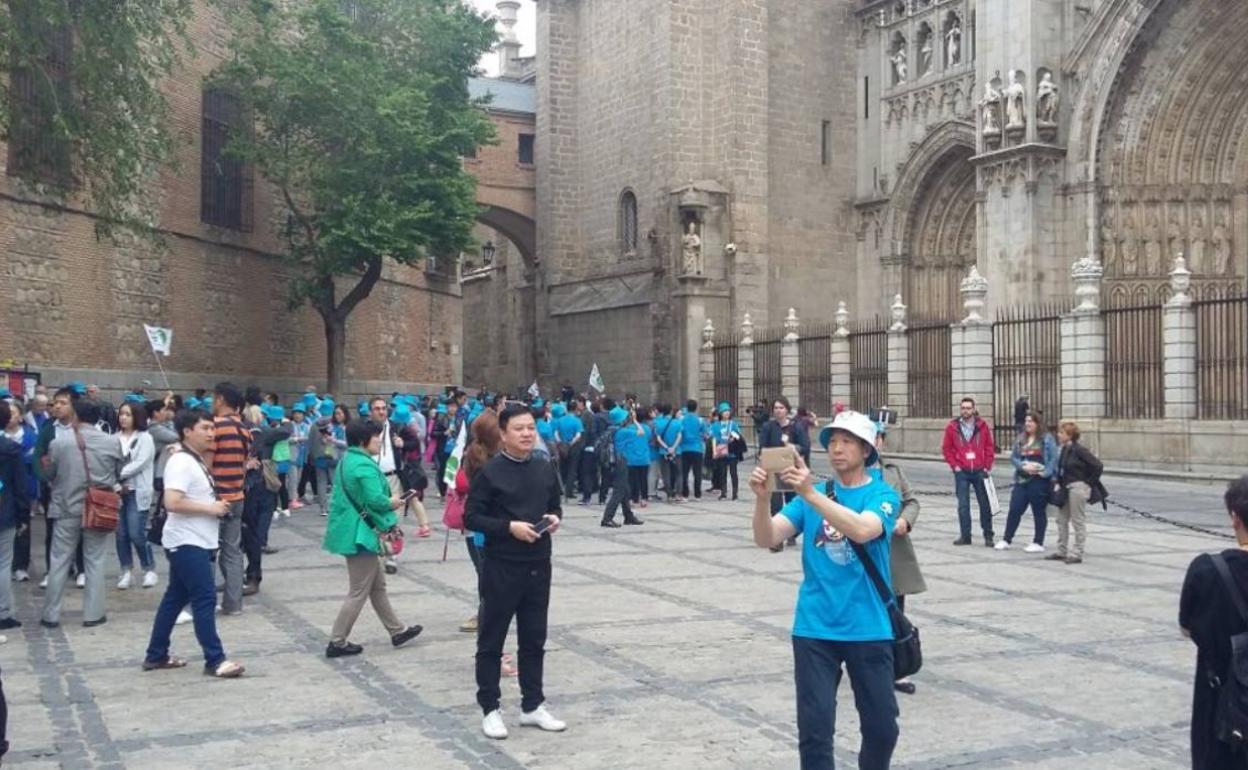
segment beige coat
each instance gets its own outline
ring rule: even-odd
[[[926,591],[926,585],[921,573],[911,539],[908,534],[903,536],[893,536],[891,546],[890,568],[894,592],[902,596],[920,593]],[[914,491],[900,467],[884,460],[883,465],[883,480],[897,492],[903,504],[898,518],[906,520],[912,530],[919,515],[920,505]]]

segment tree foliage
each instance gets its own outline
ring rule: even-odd
[[[347,317],[379,279],[384,260],[413,265],[428,255],[454,254],[470,246],[477,211],[474,178],[463,170],[461,158],[493,138],[492,124],[468,96],[467,79],[496,38],[492,24],[457,0],[305,0],[296,4],[254,1],[241,19],[233,39],[233,57],[213,78],[214,84],[238,96],[255,121],[254,133],[232,137],[229,151],[242,157],[278,190],[287,210],[286,257],[297,267],[293,300],[310,302],[326,323],[331,388],[341,381],[342,332]],[[355,276],[355,284],[338,298],[336,277]]]
[[[97,231],[107,234],[116,225],[149,232],[155,218],[154,204],[149,195],[154,172],[174,159],[168,107],[160,85],[179,63],[182,50],[190,50],[186,26],[193,9],[191,0],[5,0],[0,5],[0,131],[7,142],[38,145],[37,157],[23,165],[42,173],[21,173],[46,193],[63,197],[76,192],[87,207],[99,215]]]

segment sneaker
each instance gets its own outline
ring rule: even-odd
[[[406,628],[405,630],[391,636],[392,646],[399,647],[419,636],[423,629],[422,625],[413,625]]]
[[[327,646],[325,654],[327,658],[334,658],[352,656],[357,655],[363,652],[363,647],[345,640],[342,644],[337,644],[330,642]]]
[[[0,619],[0,630],[9,630],[22,627],[22,623],[15,618],[11,617]]]
[[[565,722],[557,719],[547,711],[544,705],[540,705],[531,712],[522,712],[520,719],[521,726],[530,726],[537,727],[545,731],[558,732],[566,730],[567,726]]]
[[[289,511],[299,510],[307,505],[300,500],[296,500],[291,502],[289,510],[285,515],[289,517]]]
[[[479,621],[478,617],[474,615],[473,617],[459,625],[459,631],[466,633],[474,633],[478,631],[479,625]]]
[[[158,574],[153,570],[149,570],[144,573],[144,576],[142,582],[142,587],[146,589],[157,586],[159,582]]]
[[[1083,561],[1082,557],[1072,556],[1064,560],[1067,565],[1072,565],[1081,564]]]
[[[1060,552],[1056,552],[1045,557],[1045,560],[1065,562],[1067,558],[1065,553]]]
[[[290,515],[289,509],[279,508],[275,510],[275,517],[284,517],[288,518]]]
[[[80,573],[76,579],[76,584],[77,588],[81,589],[85,588],[86,580],[85,573]]]
[[[1012,544],[1005,540],[1000,540],[994,546],[995,550],[1001,551],[1010,550]]]
[[[428,526],[418,527],[416,534],[417,538],[427,538],[431,537],[432,533],[432,528]]]
[[[964,536],[966,537],[961,537],[952,542],[954,546],[967,546],[971,545],[972,541],[969,536]]]
[[[390,575],[397,574],[398,570],[397,562],[392,558],[384,560],[384,573]]]
[[[1025,547],[1024,551],[1027,553],[1041,553],[1045,552],[1045,548],[1042,544],[1034,543],[1034,542]]]
[[[47,589],[48,577],[46,574],[41,580],[38,586],[41,589]]]
[[[15,582],[28,582],[30,578],[28,572],[25,570],[19,570],[14,571],[12,580]]]
[[[327,517],[329,512],[325,509],[323,507],[319,514],[322,517]]]
[[[483,717],[482,730],[486,737],[497,740],[502,740],[507,738],[509,734],[500,709],[496,709]]]
[[[181,610],[175,621],[175,625],[182,625],[193,621],[193,615],[185,610]]]
[[[255,582],[245,582],[241,592],[243,596],[252,596],[259,592],[260,588],[259,583]]]
[[[120,590],[126,590],[131,587],[132,579],[132,573],[128,570],[123,573],[116,586]],[[84,578],[83,586],[85,584],[85,576],[79,576]]]
[[[985,547],[994,548],[994,538],[991,536],[985,536],[984,543]]]

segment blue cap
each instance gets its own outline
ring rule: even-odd
[[[12,397],[9,389],[5,388],[0,388],[0,399],[7,399]]]
[[[719,403],[717,410],[717,414],[720,414],[725,411],[732,411],[731,405],[727,401]]]
[[[321,401],[319,408],[319,412],[321,416],[328,417],[332,416],[336,405],[334,401],[330,398],[326,398]]]
[[[447,414],[448,410],[445,403],[440,403],[437,405],[436,412],[438,414]]]
[[[369,410],[368,401],[362,400],[358,402],[357,408],[359,415],[363,416],[367,416],[369,414]]]
[[[146,402],[146,400],[142,394],[134,393],[127,393],[124,398],[124,402],[142,404]],[[1,394],[0,397],[4,397]]]
[[[557,402],[552,407],[552,417],[556,418],[561,418],[566,415],[567,411],[566,406],[561,402]]]
[[[608,417],[612,425],[621,425],[628,419],[629,412],[620,406],[616,406],[608,413]]]
[[[412,421],[412,414],[406,403],[400,402],[394,407],[391,417],[401,425],[406,425]]]
[[[541,398],[539,397],[532,402],[532,408],[544,408],[546,402]]]
[[[293,404],[291,410],[292,415],[295,413],[307,413],[307,407],[304,402],[300,401]]]
[[[64,386],[72,391],[78,396],[85,395],[87,390],[85,385],[78,381],[73,381]]]
[[[281,405],[273,404],[266,404],[262,406],[262,412],[266,418],[272,421],[281,421],[285,416],[285,410]]]

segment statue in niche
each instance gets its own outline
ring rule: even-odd
[[[981,103],[983,115],[983,132],[984,137],[999,136],[1001,132],[999,118],[1002,95],[995,86],[993,82],[985,83],[985,95]]]
[[[1163,245],[1161,239],[1161,227],[1156,210],[1152,210],[1148,213],[1148,217],[1144,232],[1144,251],[1146,276],[1157,277],[1165,275],[1163,255]]]
[[[703,262],[702,241],[697,231],[697,222],[694,218],[687,223],[686,231],[682,238],[683,270],[684,275],[703,275]]]
[[[960,25],[960,21],[954,16],[946,34],[946,68],[950,68],[960,63],[961,51],[962,31]]]
[[[1136,275],[1138,271],[1138,245],[1133,216],[1129,206],[1124,213],[1119,249],[1122,263],[1122,275]]]
[[[1103,267],[1106,275],[1114,275],[1118,267],[1117,246],[1112,220],[1107,216],[1100,229]]]
[[[1203,274],[1208,272],[1210,267],[1207,262],[1207,243],[1205,237],[1205,227],[1203,213],[1199,207],[1193,211],[1189,234],[1190,238],[1191,255],[1188,264],[1192,272]]]
[[[1052,72],[1045,72],[1037,89],[1037,98],[1036,107],[1037,125],[1049,127],[1056,125],[1059,105],[1059,88],[1053,81]]]
[[[896,50],[890,60],[892,64],[893,84],[898,85],[903,84],[907,81],[908,73],[906,46],[904,39],[899,39]]]
[[[1224,215],[1219,212],[1212,231],[1210,249],[1212,253],[1212,273],[1221,276],[1230,275],[1232,266],[1231,253],[1231,243]]]
[[[928,74],[932,70],[933,47],[931,30],[925,26],[920,35],[920,55],[917,74],[920,78]]]
[[[1025,97],[1025,88],[1018,80],[1018,71],[1010,71],[1009,76],[1010,83],[1004,90],[1002,95],[1005,101],[1006,113],[1006,130],[1016,130],[1025,128],[1026,120],[1024,103]]]
[[[1165,257],[1171,261],[1180,255],[1187,255],[1186,244],[1182,224],[1180,220],[1180,213],[1177,211],[1171,211],[1167,226],[1167,243],[1168,251]]]

